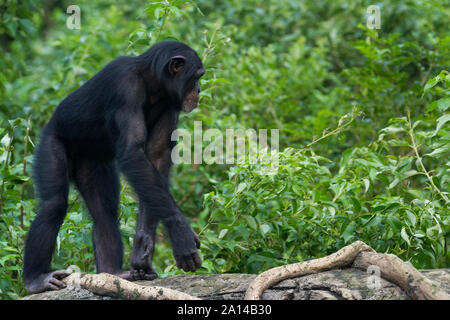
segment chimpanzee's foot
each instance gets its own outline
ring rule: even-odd
[[[152,265],[152,260],[154,249],[154,235],[147,232],[138,231],[135,235],[132,253],[130,258],[131,270],[131,276],[132,280],[155,280],[158,276]]]
[[[112,274],[121,278],[129,281],[144,280],[153,280],[157,278],[158,274],[152,269],[148,271],[147,271],[143,269],[134,269],[127,271],[120,271]]]
[[[144,269],[133,269],[131,270],[131,274],[133,278],[133,280],[153,280],[159,277],[155,270],[151,267],[150,268]]]
[[[132,280],[131,276],[131,272],[129,271],[124,271],[120,270],[122,271],[112,272],[105,272],[108,273],[123,279],[126,280],[130,281]]]
[[[28,293],[31,294],[38,293],[49,290],[59,290],[66,287],[66,286],[61,280],[66,277],[72,273],[72,271],[66,270],[57,270],[42,274],[36,278],[32,281],[26,283],[26,288]]]

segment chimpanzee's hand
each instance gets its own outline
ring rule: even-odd
[[[172,245],[174,258],[175,258],[177,267],[187,272],[192,270],[192,272],[201,267],[201,259],[197,251],[200,247],[200,243],[198,235],[194,232],[182,214],[177,214],[173,216],[162,220],[164,224],[167,228]]]

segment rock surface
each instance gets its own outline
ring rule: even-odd
[[[285,280],[264,292],[262,298],[269,300],[405,300],[410,298],[397,286],[382,279],[378,280],[366,273],[357,269],[333,270],[317,274],[313,274],[297,278]],[[203,299],[213,299],[238,300],[243,298],[246,290],[250,283],[256,276],[252,274],[219,274],[217,275],[184,275],[158,279],[151,281],[136,281],[141,285],[152,285],[165,287],[178,290]],[[68,287],[61,290],[41,293],[28,296],[22,299],[31,300],[95,300],[116,299],[116,297],[109,297],[96,295],[86,290],[72,287]],[[422,270],[421,273],[440,284],[444,290],[450,293],[450,269]]]

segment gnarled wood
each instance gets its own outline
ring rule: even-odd
[[[245,298],[247,300],[259,300],[263,292],[272,285],[281,281],[282,280],[324,271],[336,268],[342,268],[351,265],[358,254],[363,251],[374,251],[373,249],[361,241],[357,241],[345,247],[334,253],[328,256],[321,258],[293,264],[272,268],[260,274],[250,285],[246,293]]]
[[[450,300],[450,295],[440,288],[439,284],[435,283],[424,276],[413,267],[407,264],[397,257],[392,255],[376,253],[373,249],[361,241],[357,241],[328,256],[321,258],[274,268],[268,270],[259,275],[250,285],[246,293],[245,298],[251,300],[259,300],[263,292],[272,285],[286,279],[325,271],[336,268],[344,268],[352,265],[356,268],[366,270],[370,266],[376,266],[380,269],[381,277],[386,279],[400,286],[412,299],[431,300]]]
[[[99,295],[114,295],[127,300],[199,300],[199,298],[194,297],[179,291],[162,287],[154,286],[142,286],[107,273],[94,274],[74,273],[63,280],[66,284],[85,289]]]
[[[383,254],[372,252],[361,252],[356,258],[352,266],[365,271],[370,265],[375,265],[380,269],[381,277],[391,282],[396,284],[406,292],[412,299],[423,300],[450,300],[450,295],[441,289],[438,284],[422,275],[419,271],[396,256],[391,254]]]

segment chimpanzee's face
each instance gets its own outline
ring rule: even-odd
[[[188,113],[195,109],[198,106],[200,89],[199,83],[199,79],[205,72],[206,71],[202,68],[198,70],[197,71],[192,80],[190,86],[188,86],[188,89],[184,95],[181,108],[183,111]]]
[[[188,113],[195,109],[198,106],[200,89],[199,82],[200,77],[204,75],[205,71],[200,60],[196,55],[190,58],[191,61],[187,61],[186,57],[182,56],[176,56],[172,58],[168,65],[169,71],[173,78],[173,86],[177,93],[181,106],[181,110]]]

